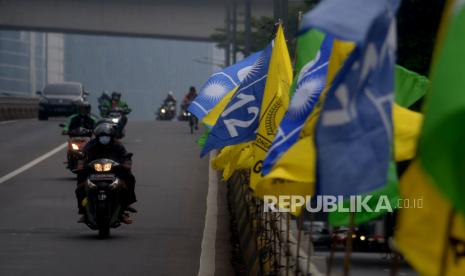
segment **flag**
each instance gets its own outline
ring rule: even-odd
[[[276,163],[271,170],[269,174],[266,175],[258,182],[254,191],[255,196],[262,197],[265,195],[293,195],[310,196],[314,194],[315,186],[315,161],[316,159],[314,141],[314,126],[319,114],[320,106],[317,105],[308,119],[302,131],[300,139],[287,150]],[[331,83],[335,75],[342,65],[347,57],[354,48],[354,44],[350,42],[346,42],[338,40],[334,40],[328,67],[327,82]],[[297,208],[292,214],[297,216],[301,213],[301,208]],[[323,92],[318,103],[325,97]]]
[[[219,117],[224,110],[226,106],[229,102],[237,90],[238,86],[231,91],[226,94],[216,105],[203,119],[202,122],[210,128],[214,126],[216,123]]]
[[[280,123],[277,133],[269,149],[263,164],[262,173],[265,175],[269,173],[272,167],[280,156],[294,144],[299,138],[300,132],[313,109],[319,99],[319,97],[325,86],[328,64],[331,53],[333,39],[327,35],[321,45],[321,49],[312,57],[308,58],[307,63],[303,66],[298,78],[295,92],[290,103],[289,107]],[[297,59],[307,57],[299,52],[307,52],[306,44],[312,44],[309,42],[304,43],[306,37],[304,36],[299,38],[298,43],[298,50]]]
[[[413,159],[417,150],[417,144],[423,119],[423,115],[417,112],[412,111],[405,108],[410,106],[425,94],[429,86],[429,80],[426,78],[412,71],[410,71],[396,64],[395,102],[393,106],[394,146],[394,160],[398,162]],[[400,198],[397,176],[397,172],[394,161],[390,161],[387,185],[366,195],[372,197],[368,202],[369,207],[374,207],[381,196],[387,196],[392,207],[397,207],[396,201]],[[329,223],[333,226],[349,226],[350,222],[350,215],[346,212],[331,212],[328,217]],[[385,214],[386,210],[378,212],[361,212],[356,214],[354,224],[359,225],[377,218]],[[350,201],[344,202],[344,208],[349,208]]]
[[[203,156],[213,149],[218,149],[226,146],[254,140],[256,135],[256,131],[258,126],[260,108],[262,101],[272,49],[271,43],[266,49],[262,51],[260,56],[256,61],[245,78],[241,83],[221,114],[216,123],[211,130],[201,154]]]
[[[217,156],[212,162],[212,167],[217,170],[223,170],[223,179],[228,180],[232,175],[236,171],[240,169],[247,169],[251,167],[252,160],[251,156],[251,146],[252,142],[243,143],[224,147]]]
[[[239,85],[244,79],[249,72],[253,65],[261,55],[260,51],[249,56],[243,60],[216,73],[211,76],[200,90],[199,94],[189,106],[188,111],[195,115],[200,120],[229,92]]]
[[[426,77],[422,76],[415,72],[409,70],[401,66],[396,65],[395,74],[395,102],[404,107],[410,106],[416,102],[425,95],[430,83]]]
[[[255,188],[254,195],[259,198],[266,196],[281,196],[286,195],[293,196],[297,195],[304,196],[310,196],[314,194],[315,182],[315,149],[312,137],[304,137],[295,143],[288,151],[284,152],[282,156],[273,168],[270,173],[261,178]],[[300,215],[302,208],[297,208],[291,213],[297,217]],[[289,208],[292,210],[292,206],[286,206],[280,205],[280,207]]]
[[[250,176],[250,186],[253,190],[261,177],[261,167],[266,154],[277,131],[280,122],[289,104],[289,91],[292,80],[292,67],[290,58],[284,35],[283,28],[279,24],[274,43],[274,45],[269,66],[267,79],[260,111],[260,119],[255,142],[253,146],[253,155],[254,161]]]
[[[446,276],[465,275],[465,217],[459,213],[453,211],[453,207],[437,188],[439,183],[435,183],[425,174],[418,161],[414,161],[409,167],[401,179],[400,188],[403,205],[408,204],[410,208],[401,208],[397,219],[395,235],[395,245],[410,264],[422,275],[437,275]]]
[[[431,83],[431,91],[428,96],[425,108],[425,120],[419,145],[419,157],[424,170],[431,176],[435,185],[452,204],[456,208],[465,215],[465,187],[464,183],[465,175],[464,165],[465,161],[465,130],[463,126],[465,119],[465,98],[464,94],[465,80],[465,6],[463,1],[455,1],[449,14],[443,21],[446,27],[441,48],[436,47],[435,64],[433,64]]]
[[[389,162],[391,158],[392,130],[392,107],[394,84],[394,71],[396,40],[395,8],[389,0],[371,1],[354,0],[349,2],[341,0],[327,0],[322,2],[304,17],[304,27],[310,25],[336,37],[355,42],[357,46],[347,60],[333,82],[324,103],[315,132],[315,138],[317,149],[317,190],[319,194],[348,196],[363,194],[383,187],[387,182]]]

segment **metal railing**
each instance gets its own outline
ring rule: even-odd
[[[234,235],[238,237],[237,241],[240,251],[242,262],[241,274],[250,275],[322,275],[321,268],[316,266],[312,243],[311,234],[302,230],[300,219],[291,218],[291,214],[264,212],[263,202],[253,196],[249,186],[249,173],[245,171],[238,171],[228,180],[228,197],[233,227]],[[322,266],[326,266],[323,259]]]

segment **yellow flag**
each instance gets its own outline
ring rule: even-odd
[[[274,43],[268,71],[264,94],[261,107],[259,124],[257,133],[257,137],[253,147],[253,154],[254,160],[250,178],[250,186],[253,190],[261,177],[261,165],[272,142],[276,134],[280,122],[289,104],[289,90],[292,80],[292,66],[282,27],[283,26],[279,25]]]
[[[422,113],[414,112],[395,103],[393,105],[393,113],[394,145],[395,161],[401,161],[410,160],[414,158],[416,153],[417,145],[418,140],[420,135],[423,118]]]
[[[267,195],[279,196],[286,195],[297,195],[304,196],[313,195],[314,191],[315,175],[315,163],[316,159],[315,148],[312,137],[306,137],[296,142],[289,150],[285,152],[269,173],[259,181],[254,192],[255,196],[261,198]],[[297,208],[291,213],[297,216],[301,213],[301,208]],[[292,211],[293,206],[281,206],[279,207],[290,208]]]
[[[225,95],[218,103],[202,120],[203,123],[211,127],[215,125],[219,117],[224,110],[226,106],[229,102],[232,97],[237,90],[239,86],[237,86],[232,90]]]
[[[223,170],[223,179],[228,180],[232,175],[236,171],[242,169],[247,169],[251,168],[252,162],[252,157],[251,150],[252,142],[243,143],[224,147],[217,156],[212,162],[212,167],[217,170]]]
[[[400,183],[400,190],[402,198],[401,207],[408,204],[411,208],[400,208],[395,236],[395,244],[410,264],[422,275],[455,275],[465,275],[465,220],[462,214],[453,213],[450,204],[426,175],[418,162],[414,161],[403,176]]]

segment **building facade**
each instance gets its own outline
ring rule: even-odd
[[[0,94],[34,95],[36,91],[41,90],[47,82],[58,82],[63,81],[64,55],[64,42],[62,34],[57,34],[19,31],[1,30],[0,33]]]

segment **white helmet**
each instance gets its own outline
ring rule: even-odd
[[[169,91],[168,94],[169,96],[173,96],[173,92],[171,91]]]

